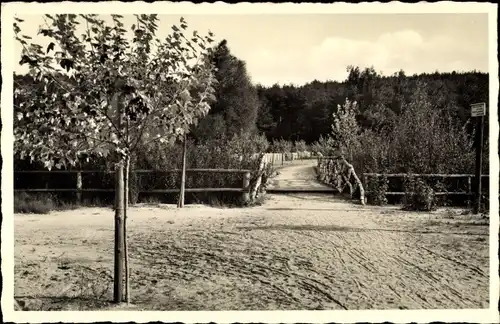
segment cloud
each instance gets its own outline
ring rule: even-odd
[[[280,80],[286,83],[295,83],[299,84],[316,80],[324,80],[328,79],[342,81],[347,77],[346,66],[353,65],[362,68],[373,66],[377,70],[388,76],[402,69],[408,74],[439,71],[444,72],[450,72],[456,70],[468,71],[474,69],[486,71],[488,66],[488,59],[487,48],[479,46],[464,46],[460,40],[444,35],[437,35],[426,39],[419,33],[413,30],[403,30],[395,32],[386,33],[373,40],[350,39],[341,37],[329,37],[324,39],[316,46],[288,51],[273,50],[268,48],[256,50],[255,55],[241,58],[247,60],[247,65],[254,81],[264,84],[272,84]]]

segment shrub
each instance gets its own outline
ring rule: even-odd
[[[29,194],[25,192],[14,193],[14,212],[17,213],[47,214],[56,209],[56,204],[52,195],[46,194]]]
[[[229,169],[248,169],[254,173],[258,170],[259,164],[258,156],[269,148],[269,143],[264,135],[254,135],[250,133],[235,134],[231,139],[217,138],[211,139],[196,143],[190,139],[187,144],[186,165],[187,169],[198,168]],[[175,168],[180,170],[182,166],[182,142],[172,145],[158,145],[148,150],[144,150],[142,154],[138,154],[135,164],[136,169],[170,170]],[[187,172],[186,177],[186,188],[235,187],[242,187],[242,173],[221,173]],[[136,192],[140,190],[165,188],[176,189],[180,188],[180,172],[173,172],[142,175],[132,184],[132,175],[130,189]],[[234,193],[206,193],[193,196],[194,201],[218,205],[223,204],[237,204],[237,198]],[[188,194],[185,201],[189,201]]]
[[[388,190],[388,180],[385,175],[381,177],[371,177],[366,188],[368,192],[367,195],[367,202],[370,204],[377,205],[381,206],[387,204],[387,199],[386,194]]]
[[[439,192],[446,192],[448,191],[444,182],[445,181],[442,181],[438,180],[434,186],[434,189],[436,193]],[[442,195],[440,196],[436,196],[435,199],[435,205],[438,206],[443,206],[447,205],[447,200],[446,195]]]
[[[383,136],[372,130],[367,130],[357,136],[359,144],[351,148],[351,153],[354,158],[352,162],[353,166],[361,173],[387,173],[392,171],[391,167],[394,167],[389,162],[391,152],[389,150],[389,141]]]
[[[436,205],[435,192],[423,179],[419,178],[415,178],[412,176],[410,176],[405,179],[405,193],[403,205],[405,210],[424,211],[431,211],[435,209]]]
[[[317,155],[320,153],[324,156],[332,156],[337,154],[338,152],[335,147],[336,147],[335,142],[330,136],[326,137],[320,136],[319,140],[315,142],[311,145],[311,149],[314,154]]]
[[[267,165],[266,165],[262,176],[262,180],[260,190],[259,192],[265,192],[269,183],[271,179],[275,177],[277,174],[274,169],[273,165],[269,164]]]
[[[303,140],[299,140],[294,143],[294,151],[297,152],[304,152],[308,150],[308,147],[305,141]]]
[[[289,141],[287,141],[283,139],[278,139],[280,140],[273,140],[271,147],[273,152],[278,153],[291,153],[293,149],[293,143]]]
[[[448,111],[440,109],[435,102],[430,100],[425,90],[425,85],[417,84],[412,95],[402,101],[401,110],[396,114],[392,114],[389,122],[383,127],[362,130],[358,122],[362,114],[358,110],[356,102],[346,101],[333,116],[332,133],[326,138],[322,138],[312,145],[313,152],[324,155],[337,155],[339,151],[352,163],[358,174],[369,173],[406,173],[410,171],[423,174],[436,173],[448,174],[465,173],[471,173],[474,168],[473,136],[468,133],[467,129],[470,125],[462,123]],[[444,197],[435,198],[435,191],[446,191],[443,185],[431,186],[421,180],[412,180],[413,189],[408,188],[408,192],[416,191],[414,195],[407,193],[406,197],[407,205],[418,210],[432,209],[437,204],[445,203]],[[376,197],[366,197],[374,203],[383,203],[377,193],[381,188],[379,183],[372,183]],[[456,191],[458,185],[449,186],[449,191]],[[387,109],[381,106],[376,109]]]
[[[392,163],[399,168],[394,172],[407,172],[411,170],[417,173],[467,173],[474,169],[474,156],[472,139],[465,130],[466,125],[459,125],[443,112],[438,109],[429,99],[428,95],[421,88],[417,88],[411,101],[404,105],[404,110],[398,121],[397,125],[389,138],[391,142],[390,148]]]
[[[489,214],[489,206],[490,208],[489,200],[489,196],[486,192],[482,192],[480,205],[479,212],[485,215],[488,214]]]

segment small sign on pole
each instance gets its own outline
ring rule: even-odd
[[[473,104],[469,107],[471,107],[471,117],[478,117],[485,116],[486,114],[486,104],[484,103],[475,103],[477,104]]]
[[[476,149],[476,155],[475,186],[474,191],[475,195],[474,214],[478,214],[480,210],[481,202],[481,176],[483,140],[483,133],[484,117],[486,114],[486,103],[477,103],[471,105],[471,117],[477,118],[477,123],[475,143]]]

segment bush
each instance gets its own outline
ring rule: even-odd
[[[467,133],[466,129],[467,125],[459,125],[432,103],[422,89],[418,88],[410,102],[404,106],[404,110],[390,136],[390,146],[391,164],[398,168],[393,172],[406,172],[410,171],[418,173],[468,173],[474,170],[474,155],[472,138]]]
[[[259,167],[259,154],[264,152],[269,148],[269,143],[264,135],[255,135],[248,133],[235,135],[229,140],[221,138],[217,139],[211,139],[196,143],[190,139],[187,144],[186,169],[201,168],[226,169],[250,169],[254,175]],[[161,171],[182,168],[182,142],[174,145],[164,145],[158,144],[153,148],[141,150],[134,162],[134,169],[151,169]],[[215,187],[238,188],[242,186],[243,177],[242,173],[222,173],[186,172],[186,188],[208,188]],[[135,179],[131,176],[129,188],[132,193],[136,193],[141,190],[166,188],[173,189],[180,189],[180,172],[160,172],[141,175]],[[218,205],[227,204],[233,205],[238,203],[234,193],[208,193],[193,195],[193,201]],[[189,201],[188,194],[185,201]]]
[[[415,178],[412,176],[410,176],[405,179],[405,193],[403,205],[405,210],[424,211],[431,211],[435,209],[436,205],[435,191],[424,180],[420,178]]]
[[[486,215],[487,214],[489,214],[489,210],[490,206],[489,201],[489,196],[486,192],[482,192],[480,205],[479,212]]]
[[[300,153],[300,152],[304,152],[308,150],[308,147],[305,141],[303,140],[299,140],[294,143],[294,151]]]
[[[262,177],[262,181],[261,185],[260,192],[265,192],[269,183],[270,179],[274,178],[277,174],[274,169],[273,165],[269,164],[265,167]]]
[[[387,204],[387,198],[386,194],[388,190],[388,180],[385,175],[381,177],[371,177],[367,185],[366,191],[368,191],[367,195],[367,204],[377,205],[381,206]]]
[[[280,140],[273,140],[271,147],[271,150],[276,153],[291,153],[293,149],[293,143],[289,141],[287,141],[283,139],[278,139]]]
[[[411,97],[403,99],[400,111],[389,119],[385,126],[362,130],[357,120],[363,116],[355,102],[346,101],[333,116],[332,132],[329,137],[321,139],[311,146],[314,153],[320,152],[323,156],[336,155],[341,152],[353,165],[358,174],[369,173],[405,173],[412,172],[424,174],[451,174],[472,173],[474,169],[474,158],[473,141],[467,129],[470,125],[461,123],[447,111],[443,111],[431,100],[425,90],[425,85],[418,83]],[[430,186],[421,180],[415,180],[413,184],[417,193],[413,196],[407,194],[408,205],[419,210],[433,208],[432,206],[446,202],[443,196],[436,200],[434,191],[446,191],[444,187],[439,185]],[[382,199],[380,184],[375,183],[369,185],[374,186],[375,196],[367,197],[374,203],[384,203]],[[457,192],[457,183],[447,189]]]
[[[311,145],[311,150],[316,156],[319,153],[324,156],[333,156],[337,154],[339,152],[336,148],[335,141],[330,137],[326,137],[320,136],[319,140],[315,142]]]

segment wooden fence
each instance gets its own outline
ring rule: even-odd
[[[48,188],[48,185],[44,188],[15,188],[14,192],[71,192],[76,193],[77,199],[81,201],[82,193],[87,192],[114,192],[115,188],[84,188],[82,174],[100,173],[103,174],[114,174],[114,171],[94,170],[31,170],[27,171],[17,170],[13,174],[75,174],[74,187],[70,188]],[[244,196],[245,200],[250,191],[251,170],[243,169],[212,169],[194,168],[192,169],[186,169],[186,173],[194,172],[215,173],[226,173],[241,174],[242,183],[241,187],[231,188],[185,188],[185,192],[241,192]],[[298,152],[294,153],[266,153],[264,157],[264,163],[274,165],[283,165],[285,161],[291,161],[299,159],[303,159],[314,158],[310,152]],[[131,172],[137,175],[154,173],[158,174],[173,173],[181,173],[183,169],[173,169],[164,171],[154,170],[135,170]],[[180,188],[166,188],[162,189],[139,190],[139,193],[175,193],[180,192]],[[255,159],[259,156],[255,154]]]
[[[25,189],[15,188],[14,192],[75,192],[77,196],[80,201],[83,192],[114,192],[116,189],[90,188],[83,188],[82,174],[87,173],[97,173],[114,174],[114,171],[92,170],[33,170],[29,171],[14,171],[14,174],[75,174],[75,188],[45,188]],[[249,192],[250,188],[251,170],[241,169],[186,169],[186,173],[193,172],[220,173],[237,173],[242,175],[242,186],[237,188],[185,188],[185,192],[241,192],[246,196]],[[164,171],[150,170],[134,170],[133,173],[137,174],[162,173],[182,172],[182,169],[172,169]],[[141,190],[140,193],[177,193],[181,189],[167,188],[163,189]]]
[[[404,173],[392,174],[368,173],[363,173],[363,185],[366,189],[368,184],[368,179],[371,177],[382,177],[384,176],[388,178],[406,178],[410,176],[417,178],[458,178],[467,179],[467,191],[462,191],[448,192],[450,191],[442,192],[436,192],[435,195],[463,195],[470,196],[475,194],[472,190],[472,180],[476,176],[473,174],[408,174]],[[406,192],[386,192],[386,195],[404,195]],[[482,178],[489,178],[489,175],[481,175]]]

